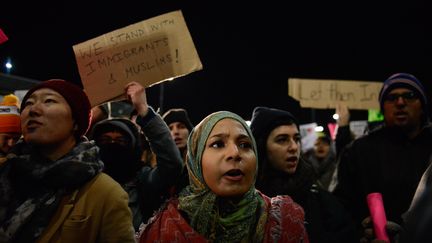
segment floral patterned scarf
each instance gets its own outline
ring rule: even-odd
[[[187,167],[189,175],[190,185],[185,188],[179,195],[179,209],[187,214],[191,227],[211,241],[218,242],[261,242],[263,238],[265,220],[267,216],[262,209],[264,202],[253,185],[245,195],[237,202],[222,198],[217,197],[209,188],[205,183],[202,173],[202,167],[201,160],[207,139],[216,123],[221,120],[226,118],[230,118],[240,122],[243,126],[251,138],[253,144],[253,148],[256,154],[256,145],[251,132],[248,126],[242,118],[232,112],[222,111],[210,115],[194,128],[189,137],[188,142]]]

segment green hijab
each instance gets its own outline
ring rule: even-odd
[[[257,156],[256,144],[249,127],[241,117],[231,112],[225,111],[220,111],[211,114],[202,120],[192,131],[188,139],[188,151],[186,164],[188,171],[190,184],[179,194],[179,209],[187,214],[191,227],[211,241],[218,242],[261,242],[263,238],[264,227],[267,216],[264,209],[264,202],[257,192],[254,183],[239,201],[234,202],[228,199],[219,197],[211,191],[209,187],[205,183],[202,172],[202,157],[205,147],[206,142],[216,123],[223,119],[228,118],[238,121],[246,130],[252,142],[253,150]],[[256,172],[258,168],[258,162],[257,165]]]

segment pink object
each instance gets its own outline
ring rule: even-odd
[[[387,221],[383,204],[383,201],[381,193],[375,192],[376,193],[371,193],[367,195],[367,201],[370,213],[374,228],[374,232],[377,238],[377,239],[382,240],[386,240],[384,241],[391,242],[390,241],[385,228],[386,224]]]
[[[0,27],[0,44],[2,44],[2,43],[7,41],[8,39],[8,38],[4,33]]]
[[[335,123],[329,123],[327,124],[330,134],[332,140],[335,140],[336,136],[336,128],[337,124]]]

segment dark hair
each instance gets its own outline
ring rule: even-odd
[[[276,127],[283,125],[294,125],[298,128],[298,123],[294,116],[290,112],[278,109],[265,107],[259,106],[261,107],[256,107],[253,111],[250,128],[254,137],[256,141],[258,153],[258,179],[262,178],[266,172],[269,166],[267,162],[266,142],[269,135]]]

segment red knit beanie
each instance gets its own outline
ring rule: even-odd
[[[91,117],[91,107],[90,102],[87,96],[83,90],[78,86],[70,82],[64,80],[58,79],[52,79],[40,83],[29,90],[24,97],[21,104],[21,112],[25,107],[26,101],[30,96],[33,92],[42,88],[48,88],[53,90],[57,92],[63,96],[71,108],[73,118],[74,118],[78,126],[77,137],[81,137],[86,134],[86,133],[89,128]]]

